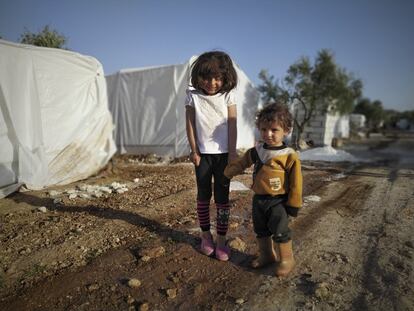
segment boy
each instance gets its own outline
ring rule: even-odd
[[[241,173],[254,163],[253,183],[252,188],[254,192],[252,213],[254,229],[257,239],[259,250],[259,257],[251,263],[255,269],[277,261],[276,275],[282,277],[287,276],[295,265],[292,248],[291,232],[288,226],[288,216],[297,217],[298,211],[302,204],[302,178],[300,161],[297,153],[291,148],[286,146],[283,140],[290,132],[292,128],[292,117],[286,105],[275,103],[266,105],[258,114],[256,122],[262,141],[255,147],[250,149],[239,159],[232,161],[226,168],[224,172],[226,177],[231,178]],[[273,245],[275,241],[278,256],[276,256]]]

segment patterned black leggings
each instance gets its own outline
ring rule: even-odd
[[[200,164],[196,169],[197,191],[197,209],[200,226],[203,231],[210,231],[210,226],[209,205],[213,192],[212,181],[214,177],[214,200],[216,204],[217,212],[217,234],[224,235],[227,233],[230,210],[229,207],[229,190],[230,180],[224,176],[223,172],[228,162],[228,153],[224,154],[202,154]]]

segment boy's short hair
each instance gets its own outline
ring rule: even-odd
[[[256,125],[259,129],[261,123],[270,123],[276,121],[286,132],[290,132],[292,128],[293,119],[288,107],[286,104],[279,103],[273,102],[267,104],[259,111],[256,116]]]

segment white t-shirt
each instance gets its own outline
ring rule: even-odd
[[[192,88],[187,89],[187,95],[185,105],[192,106],[195,110],[195,114],[196,138],[198,147],[201,153],[216,154],[228,152],[228,107],[236,104],[233,90],[226,94],[219,93],[214,95],[206,95]]]

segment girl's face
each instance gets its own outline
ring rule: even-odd
[[[282,146],[283,142],[283,140],[289,133],[289,132],[282,128],[276,121],[271,121],[273,122],[262,122],[259,127],[261,137],[264,142],[268,145],[273,147],[277,147]]]
[[[223,85],[223,81],[222,77],[218,76],[216,77],[206,78],[202,78],[201,81],[200,86],[206,95],[214,95],[218,93],[221,89]]]

